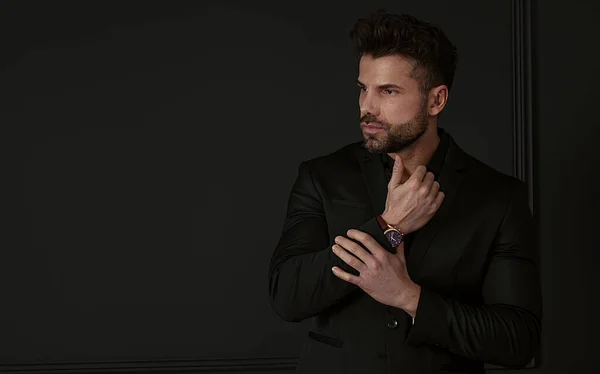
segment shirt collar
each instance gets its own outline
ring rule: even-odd
[[[437,180],[443,166],[449,142],[449,137],[446,131],[442,128],[438,128],[438,135],[440,138],[440,142],[430,160],[426,166],[428,170],[434,174]],[[381,156],[384,164],[384,168],[388,169],[388,179],[391,175],[391,171],[394,163],[393,159],[388,156],[387,153],[382,153]]]

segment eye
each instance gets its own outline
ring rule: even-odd
[[[398,91],[393,89],[384,89],[384,93],[390,95],[398,93]]]
[[[362,91],[366,92],[367,90],[368,89],[364,86],[358,86],[359,90]]]

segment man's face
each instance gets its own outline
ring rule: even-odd
[[[398,152],[414,143],[427,129],[429,116],[427,109],[427,101],[422,97],[417,80],[411,76],[413,62],[399,55],[387,56],[374,59],[369,55],[365,55],[360,59],[358,83],[360,91],[359,101],[360,113],[360,124],[364,138],[364,145],[372,153],[394,153]]]

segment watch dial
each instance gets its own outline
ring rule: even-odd
[[[397,247],[402,241],[402,235],[397,231],[393,231],[393,230],[386,233],[386,236],[392,247]]]

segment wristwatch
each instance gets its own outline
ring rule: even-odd
[[[388,241],[393,248],[395,248],[400,245],[404,238],[404,234],[399,230],[386,222],[381,215],[377,216],[377,220],[385,235]]]

